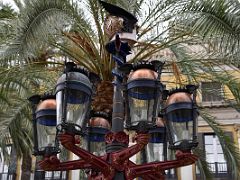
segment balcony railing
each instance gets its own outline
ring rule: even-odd
[[[214,179],[217,178],[217,179],[220,178],[222,180],[227,180],[232,179],[231,176],[230,170],[229,170],[227,165],[226,162],[217,162],[213,163],[208,163],[210,169],[212,173]],[[197,180],[201,180],[203,179],[201,174],[198,173],[200,173],[197,169]]]
[[[227,165],[224,161],[223,163],[219,162],[214,162],[216,163],[208,163],[211,170],[214,174],[221,174],[226,173],[224,174],[228,173],[228,170]]]
[[[5,172],[7,173],[0,173],[0,180],[15,180],[16,178],[16,174],[14,173],[9,173]]]
[[[35,173],[34,180],[67,180],[67,172],[65,171],[49,171],[45,172],[40,170],[36,170]]]

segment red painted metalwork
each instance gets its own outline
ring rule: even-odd
[[[75,145],[75,140],[74,135],[69,134],[65,133],[66,134],[60,134],[59,133],[58,138],[63,146],[67,149],[74,153],[74,154],[78,156],[87,162],[92,165],[92,168],[99,170],[104,176],[106,180],[111,180],[114,176],[115,171],[112,167],[107,161],[102,159],[95,155],[94,155],[87,151]]]
[[[126,179],[133,179],[140,176],[147,174],[157,174],[160,172],[162,172],[162,176],[164,176],[164,171],[169,169],[176,168],[193,164],[198,159],[197,156],[188,152],[184,153],[180,151],[179,150],[177,154],[176,152],[176,160],[159,162],[154,162],[140,165],[136,165],[128,168],[126,175]]]
[[[110,154],[110,155],[112,162],[111,164],[116,170],[121,171],[122,171],[127,168],[128,159],[134,155],[139,152],[148,144],[150,136],[148,135],[150,134],[138,134],[136,138],[135,137],[136,143],[136,144],[130,147],[123,149],[124,150],[114,152]]]
[[[129,136],[124,132],[119,132],[115,133],[111,132],[108,132],[105,137],[105,140],[107,144],[110,144],[114,142],[122,143],[128,145],[129,143]]]
[[[39,166],[46,171],[60,171],[82,169],[90,169],[94,170],[89,173],[89,180],[109,180],[113,179],[116,171],[124,172],[126,180],[131,180],[137,177],[141,177],[147,180],[164,180],[164,171],[169,169],[176,168],[192,164],[196,162],[198,158],[190,152],[176,151],[176,160],[159,162],[155,162],[137,165],[129,160],[129,158],[142,150],[149,141],[149,134],[137,134],[135,140],[136,138],[136,144],[132,146],[116,152],[106,154],[105,156],[98,157],[83,149],[77,146],[76,145],[76,141],[74,135],[68,134],[59,134],[58,138],[63,146],[81,158],[81,160],[77,160],[65,162],[60,162],[57,156],[46,157],[41,161],[39,162]],[[121,132],[122,139],[120,138],[121,141],[125,141],[125,136]],[[110,134],[115,138],[112,139],[116,139],[115,135]]]
[[[83,160],[77,160],[65,162],[60,162],[60,161],[56,156],[53,156],[49,157],[45,157],[43,160],[39,161],[38,165],[41,166],[39,167],[45,171],[64,171],[69,170],[86,169],[91,169],[92,167],[92,165]],[[59,161],[53,161],[50,159],[55,158]]]

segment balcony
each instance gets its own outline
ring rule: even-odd
[[[228,168],[226,163],[224,162],[217,162],[213,163],[208,163],[209,167],[212,172],[213,179],[216,180],[227,180],[232,179],[230,171]],[[203,178],[201,174],[197,174],[197,180],[202,180]]]
[[[47,172],[39,170],[37,170],[35,171],[34,180],[67,180],[67,172],[63,171],[47,171]]]
[[[15,173],[11,173],[3,172],[4,173],[0,173],[0,180],[15,180],[16,178],[16,174]]]

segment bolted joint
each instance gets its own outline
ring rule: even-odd
[[[56,164],[60,164],[60,160],[58,159],[56,155],[52,155],[54,156],[50,156],[49,161],[52,163],[58,165]]]
[[[128,144],[129,142],[129,137],[125,132],[121,131],[119,132],[115,132],[117,133],[110,132],[105,135],[105,139],[107,144],[111,144],[115,142],[116,143]]]
[[[76,141],[75,140],[75,136],[71,134],[64,133],[62,134],[58,134],[57,139],[58,137],[58,139],[61,143],[62,145],[68,148],[70,148],[74,145]]]
[[[144,134],[140,133],[142,134],[137,134],[135,138],[134,138],[137,143],[137,144],[142,145],[144,146],[148,144],[150,137],[150,135],[148,134]]]

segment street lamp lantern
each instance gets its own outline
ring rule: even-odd
[[[176,89],[172,91],[169,92],[169,96],[166,103],[165,113],[165,117],[167,124],[169,134],[170,142],[170,148],[172,149],[179,150],[188,151],[197,146],[197,134],[196,136],[197,130],[196,132],[197,124],[197,119],[198,113],[196,103],[196,95],[195,97],[197,87],[192,85],[189,85],[185,87],[187,88]]]
[[[103,111],[91,111],[90,116],[91,117],[88,123],[88,127],[97,127],[107,129],[109,129],[110,131],[111,127],[111,116],[107,113]]]
[[[56,142],[56,103],[55,96],[53,95],[44,95],[42,96],[36,95],[33,96],[29,98],[29,100],[32,104],[33,116],[33,120],[34,142],[34,154],[37,155],[49,155],[56,154],[59,152],[57,140]]]
[[[57,123],[59,131],[63,130],[75,134],[82,134],[82,129],[84,122],[88,116],[92,93],[92,84],[89,78],[89,72],[82,68],[78,68],[75,63],[71,62],[67,62],[65,67],[65,71],[63,75],[58,79],[56,89],[57,113]]]
[[[145,160],[147,163],[152,162],[159,162],[164,161],[166,157],[165,157],[166,139],[165,134],[166,136],[166,132],[164,127],[159,127],[161,128],[157,128],[151,131],[150,132],[150,139],[149,143],[145,146]]]
[[[96,155],[101,156],[105,154],[106,147],[105,136],[110,130],[111,126],[110,119],[111,118],[108,113],[102,112],[96,112],[92,111],[91,113],[91,117],[86,128],[85,145],[87,146],[86,149],[90,152]]]
[[[129,116],[127,120],[127,125],[129,129],[138,130],[142,128],[146,130],[152,128],[155,124],[158,114],[161,96],[162,92],[163,92],[164,88],[160,81],[160,72],[157,72],[157,68],[155,67],[153,63],[144,61],[133,65],[133,69],[130,73],[128,77],[127,86],[127,92],[128,98],[127,107],[129,112]]]
[[[166,128],[164,123],[163,116],[161,115],[157,118],[156,123],[156,127],[153,128],[149,130],[150,137],[149,142],[145,147],[145,149],[141,152],[142,156],[143,162],[157,162],[162,161],[166,159],[166,154],[165,154],[167,146]]]

